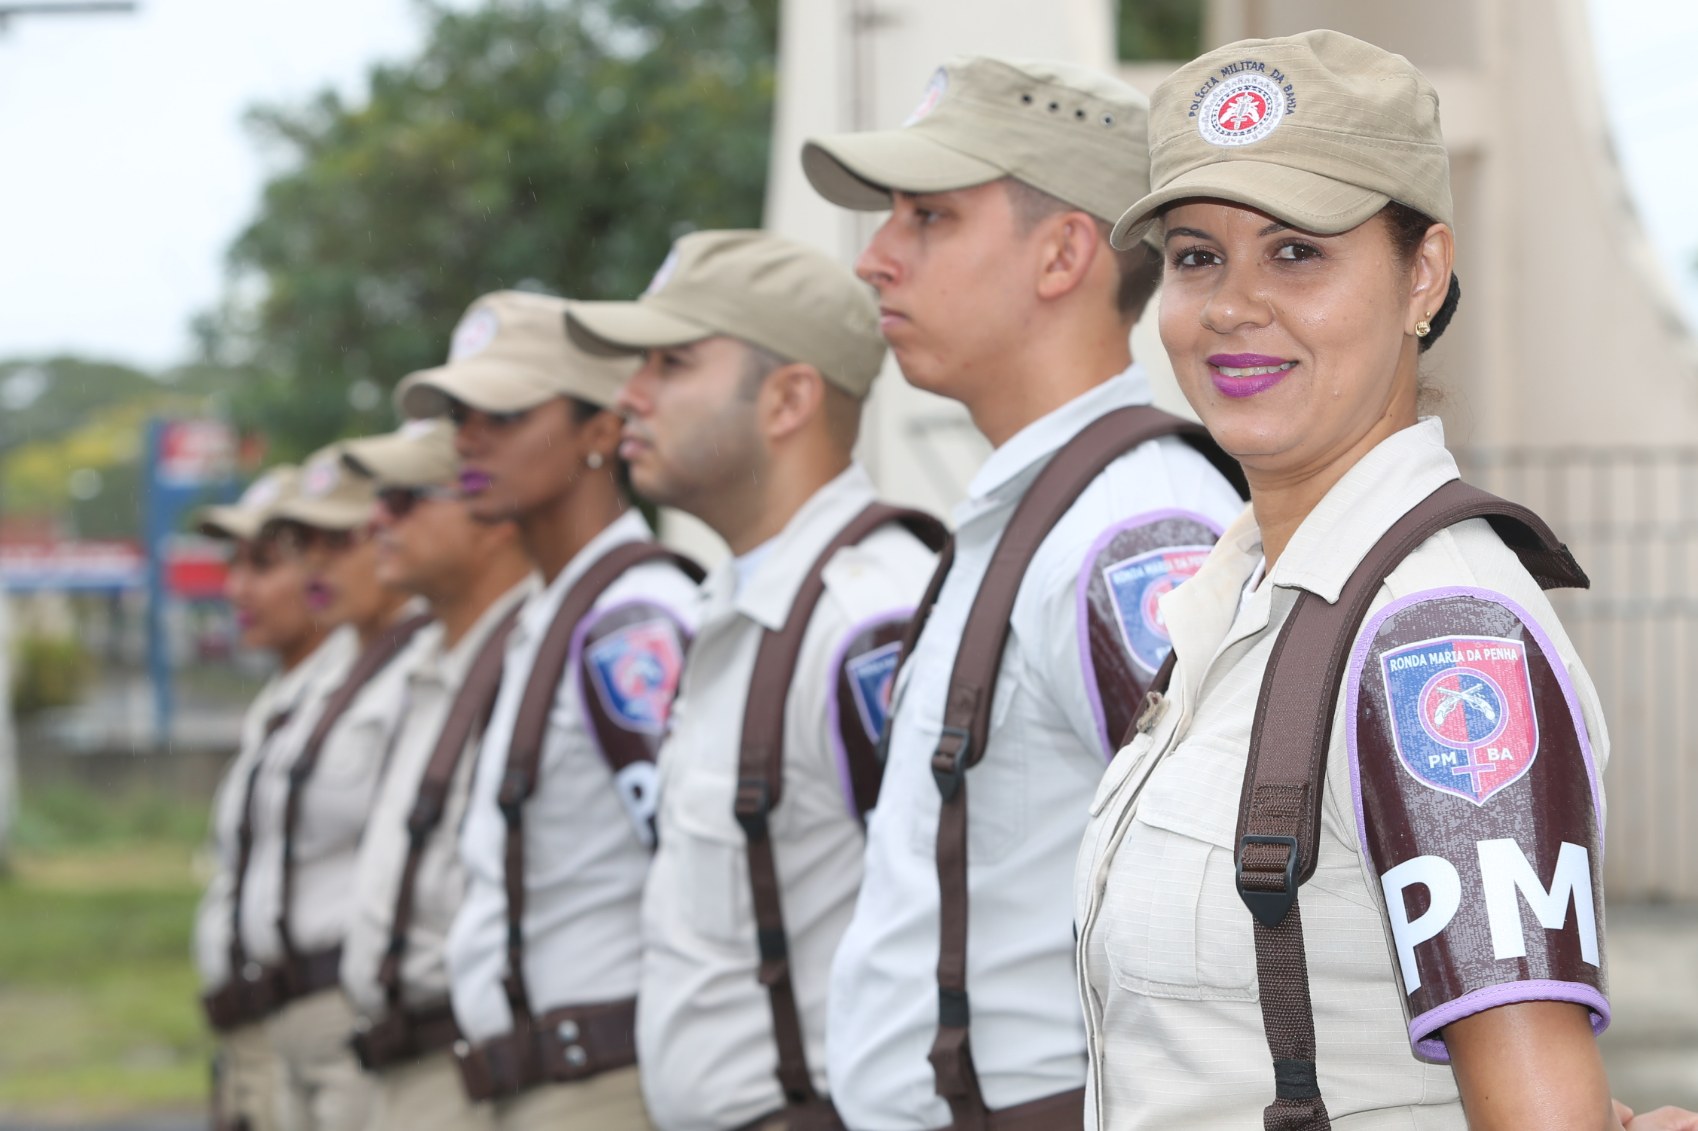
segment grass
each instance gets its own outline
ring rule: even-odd
[[[80,787],[54,786],[23,796],[10,871],[0,878],[0,1114],[69,1117],[195,1106],[203,1102],[211,1043],[197,1008],[198,988],[190,957],[191,920],[200,888],[191,859],[204,831],[206,804],[149,791],[111,798]]]

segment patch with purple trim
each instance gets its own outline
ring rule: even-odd
[[[1598,1031],[1609,1019],[1603,955],[1601,785],[1575,687],[1551,639],[1524,609],[1503,595],[1480,589],[1444,589],[1412,594],[1385,607],[1358,633],[1345,682],[1348,755],[1357,827],[1386,919],[1389,964],[1407,996],[1411,1045],[1420,1056],[1445,1060],[1444,1026],[1488,1008],[1521,1001],[1562,1000],[1587,1006]]]
[[[848,659],[845,665],[851,688],[857,716],[867,737],[876,743],[880,739],[888,716],[900,650],[900,641],[894,641]]]
[[[1404,768],[1424,786],[1482,804],[1529,772],[1538,753],[1538,736],[1525,643],[1509,639],[1452,635],[1419,642],[1381,653],[1380,669],[1385,685],[1395,748]]]
[[[587,646],[585,660],[597,693],[611,720],[623,728],[657,736],[665,731],[682,666],[684,649],[676,623],[668,617],[658,617],[627,625]]]
[[[1087,555],[1078,582],[1078,625],[1086,685],[1106,754],[1114,753],[1136,716],[1147,683],[1172,648],[1159,605],[1160,597],[1198,572],[1220,532],[1206,517],[1188,511],[1170,510],[1135,516],[1101,533]]]
[[[1147,671],[1153,673],[1164,660],[1172,645],[1159,605],[1160,598],[1194,575],[1201,567],[1212,548],[1207,543],[1165,547],[1116,562],[1104,568],[1103,573],[1117,612],[1123,641],[1132,657]]]

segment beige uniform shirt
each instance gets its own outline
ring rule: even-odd
[[[406,707],[360,849],[354,889],[354,913],[343,949],[342,984],[360,1013],[377,1019],[387,1011],[378,973],[388,947],[402,871],[409,853],[408,823],[420,785],[454,701],[476,657],[509,611],[537,587],[529,580],[496,600],[452,649],[444,650],[441,623],[423,629],[404,680]],[[465,889],[456,841],[473,773],[478,736],[474,733],[451,781],[440,822],[422,850],[415,880],[410,928],[400,970],[404,1004],[411,1008],[441,1005],[447,1001],[449,984],[444,949],[447,933]]]
[[[306,955],[341,943],[353,910],[353,881],[358,847],[392,737],[404,709],[405,675],[416,639],[365,685],[326,736],[315,771],[302,789],[294,843],[294,890],[289,919],[296,951]],[[327,703],[348,674],[346,665],[291,720],[263,762],[254,794],[252,858],[244,893],[242,928],[249,954],[262,963],[276,963],[285,956],[277,923],[281,907],[283,868],[283,828],[290,773]],[[357,658],[351,647],[349,665]]]
[[[1367,552],[1393,523],[1433,489],[1458,476],[1437,420],[1428,419],[1385,440],[1356,465],[1310,514],[1266,579],[1247,597],[1242,592],[1261,558],[1261,538],[1249,510],[1228,529],[1200,573],[1161,601],[1178,660],[1170,692],[1135,740],[1119,753],[1096,793],[1076,872],[1079,983],[1091,1048],[1087,1126],[1100,1128],[1259,1127],[1262,1108],[1273,1099],[1273,1075],[1259,1005],[1251,918],[1234,887],[1234,834],[1253,713],[1272,644],[1300,588],[1332,601]],[[1432,1028],[1407,1017],[1376,870],[1361,847],[1349,720],[1353,676],[1347,676],[1331,734],[1317,869],[1299,894],[1317,1035],[1319,1084],[1335,1128],[1465,1128],[1451,1068],[1416,1057],[1411,1038]],[[1542,636],[1553,667],[1566,672],[1568,705],[1590,743],[1593,776],[1601,772],[1609,748],[1595,691],[1543,592],[1484,520],[1472,520],[1435,535],[1397,566],[1377,596],[1360,639],[1370,638],[1380,614],[1433,593],[1471,591],[1505,597]],[[1504,986],[1462,999],[1449,1018],[1517,998],[1513,966]],[[1466,829],[1443,830],[1458,862],[1474,856]],[[1591,1000],[1535,986],[1521,996]],[[1534,929],[1526,936],[1536,949],[1563,932]],[[1555,733],[1544,735],[1546,763],[1558,757]]]
[[[210,825],[212,877],[198,907],[194,927],[194,954],[203,989],[211,991],[230,980],[229,957],[232,900],[235,892],[238,842],[248,778],[256,763],[287,742],[288,725],[268,737],[266,732],[272,718],[284,712],[293,720],[297,714],[311,713],[311,705],[330,693],[352,660],[354,645],[352,632],[342,631],[327,636],[320,646],[289,671],[278,674],[266,683],[243,719],[240,745],[215,794]]]
[[[1086,1040],[1069,990],[1074,981],[1069,882],[1086,807],[1124,725],[1111,723],[1098,687],[1140,686],[1096,665],[1112,657],[1091,647],[1107,628],[1114,657],[1123,657],[1119,625],[1103,624],[1102,612],[1138,628],[1138,600],[1128,601],[1118,615],[1091,598],[1100,581],[1159,548],[1121,546],[1170,520],[1200,552],[1243,503],[1194,448],[1169,438],[1144,444],[1114,461],[1087,487],[1042,543],[1020,587],[995,692],[987,751],[968,776],[968,977],[975,1061],[988,1105],[996,1110],[1078,1088],[1085,1082]],[[939,884],[935,857],[940,800],[931,768],[959,640],[992,555],[1020,500],[1053,454],[1092,422],[1123,406],[1150,403],[1147,379],[1136,365],[1023,429],[989,457],[955,511],[955,562],[917,645],[898,678],[886,770],[877,808],[869,819],[864,877],[854,914],[833,962],[827,1044],[834,1099],[849,1126],[872,1131],[924,1131],[950,1122],[928,1058],[938,1023]]]
[[[799,587],[828,542],[875,498],[870,478],[856,465],[822,488],[768,544],[744,577],[736,562],[722,564],[703,585],[702,624],[687,663],[670,735],[662,751],[658,850],[643,901],[644,951],[637,1038],[645,1099],[652,1119],[665,1131],[716,1131],[741,1125],[783,1106],[768,993],[757,981],[758,958],[744,834],[733,815],[741,733],[757,649],[766,631],[782,629]],[[846,750],[871,751],[883,711],[861,693],[889,676],[901,632],[935,565],[935,556],[907,531],[892,525],[837,553],[824,571],[825,592],[812,615],[786,701],[783,793],[770,821],[794,984],[814,1086],[825,1093],[825,1007],[831,958],[850,916],[860,879],[864,836],[847,777]]]
[[[536,789],[525,806],[525,980],[537,1014],[566,1005],[622,1000],[635,995],[638,986],[640,897],[650,860],[654,774],[645,763],[646,781],[616,782],[591,724],[585,697],[620,693],[585,669],[603,661],[576,647],[554,701],[543,746]],[[497,803],[510,740],[535,654],[565,595],[594,561],[619,544],[651,538],[641,515],[633,509],[595,537],[546,588],[528,598],[508,642],[503,684],[483,740],[460,840],[467,890],[449,933],[446,949],[455,1015],[464,1034],[476,1044],[511,1030],[511,1016],[502,983],[507,970],[507,910],[504,875],[506,825]],[[665,636],[672,641],[663,654],[649,655],[660,678],[676,679],[684,639],[693,628],[696,586],[672,564],[662,562],[631,569],[604,591],[580,631],[587,636],[601,622],[637,610],[632,630],[648,634],[632,647],[649,647]],[[641,671],[631,670],[647,703],[618,698],[632,724],[663,728],[675,682],[660,696]],[[620,640],[609,636],[607,664],[617,664]]]

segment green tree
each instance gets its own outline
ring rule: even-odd
[[[774,70],[777,0],[496,0],[465,13],[422,3],[430,30],[418,58],[372,69],[367,98],[352,104],[327,91],[303,106],[257,108],[249,120],[261,137],[284,151],[289,168],[267,185],[259,214],[230,249],[231,282],[222,306],[197,325],[209,361],[246,372],[233,406],[240,422],[265,429],[278,455],[292,457],[340,435],[389,427],[388,392],[400,377],[443,360],[452,328],[470,299],[494,289],[518,287],[584,297],[624,297],[639,292],[677,234],[696,228],[758,224],[766,172]]]
[[[1117,44],[1119,57],[1126,60],[1190,60],[1202,52],[1203,0],[1120,0],[1118,11]]]

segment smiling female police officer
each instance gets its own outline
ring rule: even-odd
[[[1114,235],[1126,243],[1155,223],[1167,253],[1160,328],[1183,391],[1217,441],[1246,467],[1254,499],[1193,579],[1161,602],[1177,659],[1164,694],[1155,693],[1096,796],[1077,874],[1078,962],[1092,1058],[1087,1122],[1099,1127],[1254,1126],[1261,1108],[1266,1128],[1373,1127],[1605,1127],[1616,1125],[1594,1036],[1609,1021],[1602,948],[1602,771],[1609,749],[1595,690],[1541,588],[1584,583],[1584,576],[1536,517],[1461,486],[1438,419],[1417,417],[1418,353],[1440,335],[1456,306],[1448,167],[1433,88],[1405,59],[1335,32],[1225,46],[1183,67],[1156,92],[1151,111],[1152,191],[1125,214]]]

